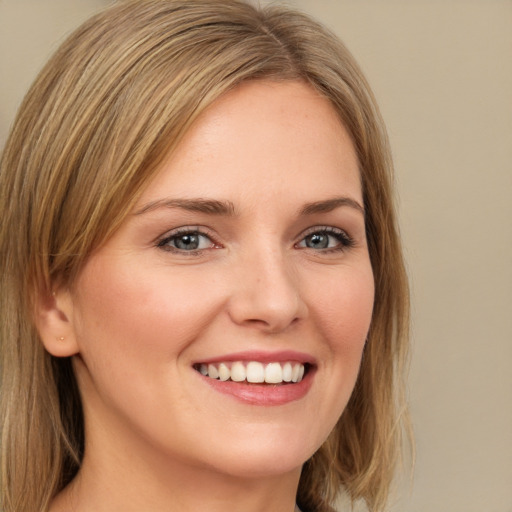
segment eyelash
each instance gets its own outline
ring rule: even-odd
[[[181,255],[194,256],[200,255],[204,250],[221,247],[221,245],[216,243],[213,235],[203,228],[195,227],[184,227],[178,229],[165,237],[157,241],[157,247],[165,251],[176,253]],[[342,252],[354,246],[354,240],[344,231],[340,229],[328,226],[316,226],[307,230],[302,236],[301,240],[294,245],[295,248],[302,249],[311,249],[315,252],[326,254],[338,252]],[[188,235],[207,238],[212,243],[207,247],[190,250],[181,249],[177,247],[173,247],[170,243]],[[333,247],[322,248],[318,250],[311,247],[299,245],[306,242],[307,238],[315,235],[321,235],[337,239],[338,244]]]
[[[189,256],[196,256],[201,254],[206,249],[221,247],[214,241],[214,237],[204,228],[194,227],[183,227],[185,228],[180,228],[174,231],[157,242],[157,247],[165,251],[172,252]],[[211,243],[209,247],[191,250],[186,250],[168,245],[173,241],[186,236],[189,235],[202,237],[206,237]]]
[[[335,238],[339,242],[336,246],[328,248],[323,248],[319,250],[314,250],[323,254],[342,252],[353,247],[355,243],[353,238],[349,236],[346,232],[340,229],[329,226],[316,226],[307,230],[305,234],[303,234],[301,240],[294,246],[297,247],[309,237],[313,235],[321,235]],[[309,248],[307,247],[299,247],[302,248]]]

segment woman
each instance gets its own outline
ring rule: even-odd
[[[67,40],[43,70],[24,101],[3,154],[1,166],[2,484],[3,511],[217,510],[229,506],[238,510],[308,511],[330,510],[340,489],[377,512],[385,505],[399,448],[399,423],[403,410],[401,379],[407,335],[407,288],[392,204],[390,157],[384,128],[369,88],[349,53],[330,33],[304,15],[276,6],[260,10],[236,0],[148,0],[121,2],[88,21]]]

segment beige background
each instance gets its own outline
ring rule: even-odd
[[[413,361],[411,371],[410,399],[417,440],[417,461],[412,490],[403,483],[392,512],[512,512],[512,260],[512,0],[297,0],[288,2],[316,15],[340,35],[360,62],[374,88],[388,125],[396,163],[401,222],[412,287],[413,309]],[[0,0],[0,143],[2,147],[17,106],[37,70],[67,32],[107,0]]]

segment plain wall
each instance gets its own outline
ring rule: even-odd
[[[396,165],[401,225],[412,288],[413,318],[413,354],[410,384],[410,401],[417,442],[417,460],[412,489],[402,482],[392,512],[512,512],[512,262],[512,0],[297,0],[288,2],[312,14],[333,29],[349,47],[364,69],[377,97],[388,127]],[[63,38],[81,20],[108,2],[100,0],[0,0],[0,148],[3,144],[16,108],[38,69]]]

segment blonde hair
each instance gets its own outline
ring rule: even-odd
[[[366,215],[366,227],[376,291],[373,317],[357,383],[348,405],[330,437],[304,466],[296,500],[307,511],[329,510],[341,486],[353,500],[364,499],[371,511],[383,511],[400,447],[400,418],[404,411],[402,375],[407,345],[408,293],[392,199],[392,167],[385,129],[370,89],[353,58],[338,39],[307,16],[277,5],[259,9],[237,0],[140,0],[118,3],[88,21],[63,44],[42,71],[23,102],[0,162],[0,288],[1,367],[2,371],[1,505],[3,512],[47,510],[52,499],[77,474],[84,447],[83,419],[78,391],[69,359],[52,358],[42,347],[32,320],[36,297],[49,293],[55,283],[72,283],[89,254],[117,229],[165,156],[172,151],[193,121],[217,98],[247,79],[302,80],[329,99],[351,135],[359,158]]]

